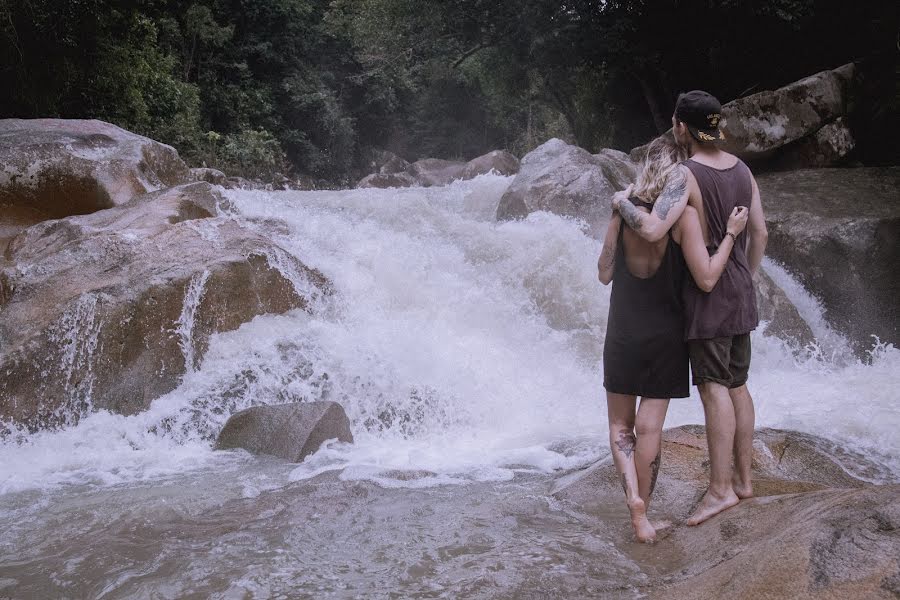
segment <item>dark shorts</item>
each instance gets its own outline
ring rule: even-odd
[[[742,386],[747,382],[751,356],[751,348],[750,333],[732,336],[688,341],[688,346],[693,384],[697,386],[709,382],[718,383],[732,389]]]

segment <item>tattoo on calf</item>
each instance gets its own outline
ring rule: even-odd
[[[623,453],[628,458],[630,458],[634,452],[636,443],[636,438],[633,432],[627,429],[620,430],[618,439],[615,443],[619,451]]]
[[[653,211],[663,220],[667,217],[672,207],[676,205],[682,198],[687,188],[687,179],[684,172],[684,167],[679,166],[669,174],[668,180],[660,195],[654,204]]]
[[[627,481],[626,477],[624,473],[620,473],[621,484],[624,492],[625,492],[627,498]]]
[[[660,466],[661,462],[661,450],[650,464],[650,484],[649,495],[652,495],[655,489]]]

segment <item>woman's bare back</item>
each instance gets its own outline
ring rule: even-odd
[[[624,225],[623,239],[625,262],[630,273],[635,277],[646,279],[652,277],[656,272],[664,258],[668,242],[668,235],[656,242],[648,242],[635,233],[630,227]],[[644,213],[650,213],[646,209],[640,208]]]

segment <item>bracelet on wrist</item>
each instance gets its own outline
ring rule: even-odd
[[[736,235],[729,231],[726,231],[726,236],[730,236],[735,244],[736,244]]]

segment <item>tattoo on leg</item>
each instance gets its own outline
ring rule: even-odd
[[[627,482],[626,477],[624,473],[621,473],[620,476],[622,486],[627,498]]]
[[[651,476],[650,483],[649,495],[652,495],[655,489],[660,466],[661,462],[661,451],[660,451],[650,465]]]
[[[615,443],[619,451],[623,453],[628,458],[630,458],[634,452],[636,443],[636,438],[633,432],[627,429],[620,430],[618,439]]]
[[[665,186],[654,204],[653,211],[663,220],[667,217],[672,207],[676,205],[684,195],[687,188],[687,179],[683,170],[685,168],[680,166],[671,172]]]

